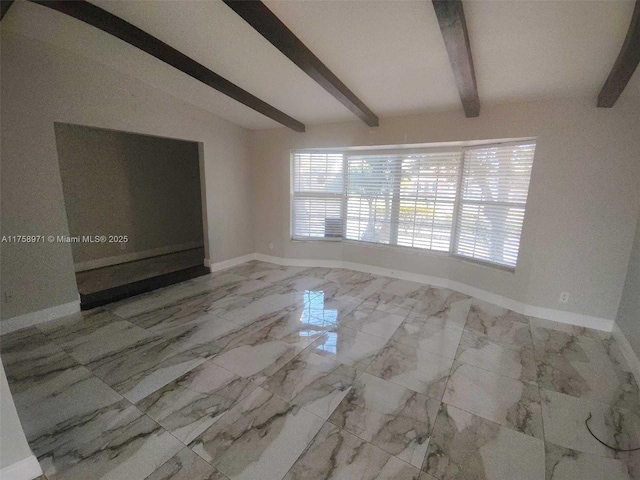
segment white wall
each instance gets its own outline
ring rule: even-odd
[[[213,263],[256,251],[288,258],[338,259],[447,278],[528,304],[614,320],[622,291],[640,205],[640,160],[640,106],[629,98],[612,109],[595,109],[595,99],[540,102],[505,106],[484,107],[479,119],[467,119],[458,111],[381,119],[381,128],[370,129],[358,121],[309,127],[303,135],[283,128],[249,132],[91,60],[49,45],[2,31],[2,121],[1,130],[2,234],[68,234],[54,135],[53,122],[72,123],[202,142],[205,164],[207,251]],[[289,240],[289,153],[291,149],[531,137],[538,139],[519,265],[513,274],[438,255],[416,255],[385,249],[349,245],[293,242]],[[10,302],[2,302],[2,319],[76,300],[76,291],[70,246],[61,244],[13,245],[1,244],[2,292],[10,295]],[[564,290],[572,295],[569,304],[558,304],[558,294]]]
[[[619,326],[638,358],[640,358],[640,217],[637,222],[634,244],[630,258],[623,292],[617,317],[617,322]]]
[[[612,109],[596,109],[594,99],[527,103],[505,106],[484,107],[479,118],[466,119],[461,111],[426,114],[382,119],[380,128],[371,129],[359,122],[309,126],[305,134],[276,129],[251,132],[255,190],[255,249],[260,253],[288,258],[307,258],[355,262],[449,279],[530,305],[562,310],[611,320],[616,317],[640,204],[640,190],[637,186],[640,178],[640,105],[622,101]],[[426,254],[414,255],[382,247],[366,247],[349,244],[291,241],[289,229],[289,165],[291,149],[403,144],[529,137],[538,137],[519,262],[514,274],[441,255]],[[570,292],[569,304],[558,304],[559,292]],[[269,251],[268,242],[274,242],[274,249]]]
[[[20,478],[31,479],[41,474],[37,461],[33,456],[23,431],[11,394],[3,367],[0,360],[0,478]]]
[[[220,261],[253,252],[251,175],[247,131],[220,118],[176,99],[139,81],[89,59],[3,30],[1,44],[1,140],[2,159],[0,164],[2,221],[0,227],[0,235],[67,235],[68,231],[54,133],[54,122],[77,124],[202,142],[204,161],[206,197],[206,221],[208,230],[207,255],[213,261]],[[2,320],[8,318],[74,301],[77,297],[70,244],[5,244],[1,245]],[[7,303],[4,294],[11,296]]]

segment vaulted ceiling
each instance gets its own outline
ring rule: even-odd
[[[481,104],[488,105],[541,99],[584,97],[596,100],[623,44],[634,8],[634,1],[576,1],[481,0],[463,2]],[[336,76],[379,117],[443,110],[459,110],[463,116],[459,95],[432,2],[424,0],[390,1],[266,1],[267,6]],[[254,95],[305,124],[313,124],[356,119],[354,115],[220,0],[148,1],[91,0],[91,2],[151,34]],[[280,124],[229,98],[127,43],[80,21],[32,2],[16,1],[2,22],[2,28],[61,47],[108,65],[183,100],[250,129],[274,128]],[[640,68],[633,76],[618,102],[640,97]]]

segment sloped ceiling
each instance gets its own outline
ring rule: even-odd
[[[482,105],[554,98],[585,97],[595,99],[616,58],[627,31],[634,5],[634,1],[579,1],[477,0],[464,2],[480,97]],[[388,1],[266,1],[267,6],[370,108],[380,117],[412,113],[462,109],[432,3],[426,0]],[[357,118],[298,68],[223,3],[217,0],[147,1],[120,1],[92,0],[94,4],[126,20],[171,45],[261,99],[308,125]],[[28,2],[16,2],[2,22],[2,28],[62,47],[116,68],[174,96],[249,129],[272,128],[280,125],[219,93],[124,42],[68,16]],[[619,102],[640,95],[640,72],[636,71]]]

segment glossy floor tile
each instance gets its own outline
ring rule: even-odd
[[[442,356],[450,358],[454,358],[462,335],[462,330],[445,324],[435,324],[429,321],[430,317],[416,316],[410,315],[395,332],[392,338],[395,342]]]
[[[405,319],[404,316],[386,312],[366,308],[366,304],[362,304],[347,314],[338,315],[338,320],[337,324],[363,333],[380,337],[386,340],[390,339]]]
[[[335,479],[348,480],[352,479],[373,480],[418,480],[420,476],[420,470],[394,457],[354,435],[327,422],[318,433],[312,442],[286,475],[285,480],[312,479]]]
[[[455,363],[443,398],[443,402],[504,426],[540,439],[543,439],[543,430],[541,406],[539,393],[536,385],[525,383],[466,364]]]
[[[59,479],[116,478],[144,479],[184,447],[182,443],[132,406],[124,407],[119,408],[104,409],[93,414],[91,424],[79,426],[80,431],[62,432],[46,454],[35,452],[49,480]]]
[[[325,333],[308,348],[318,354],[335,360],[346,365],[350,365],[359,370],[364,370],[370,365],[380,350],[386,343],[385,339],[377,336],[371,335],[344,327],[338,327],[331,331]]]
[[[639,408],[631,409],[624,409],[592,400],[582,399],[542,389],[541,393],[543,414],[545,426],[545,438],[557,445],[583,452],[596,454],[605,457],[615,457],[616,452],[605,447],[588,432],[585,423],[590,414],[589,425],[593,432],[604,442],[618,449],[628,449],[640,447],[640,412]]]
[[[15,395],[65,373],[69,369],[80,364],[70,356],[59,346],[51,342],[35,326],[0,336],[0,351],[5,372],[13,394]]]
[[[533,349],[514,345],[503,344],[492,341],[484,335],[477,334],[470,330],[464,332],[459,343],[457,352],[455,357],[457,361],[474,366],[527,383],[536,382],[537,376],[536,364]]]
[[[429,436],[440,402],[420,394],[401,386],[365,373],[353,386],[329,418],[329,422],[354,434],[406,462],[418,467],[422,465],[427,448]]]
[[[170,432],[183,443],[188,444],[213,424],[241,398],[252,392],[257,386],[249,380],[241,377],[209,361],[199,366],[165,386],[157,390],[137,403],[137,407]]]
[[[426,317],[441,317],[449,320],[449,313],[456,310],[454,305],[461,301],[468,300],[468,296],[458,292],[449,289],[433,287],[425,287],[419,297],[419,302],[411,309],[411,314]],[[451,319],[453,324],[460,319],[454,315]],[[463,304],[463,308],[467,308],[467,304]]]
[[[367,370],[368,373],[403,386],[417,392],[439,400],[441,399],[448,381],[453,359],[441,356],[422,350],[398,343],[390,341],[380,351]]]
[[[325,419],[329,417],[351,389],[352,385],[362,373],[350,366],[343,364],[328,358],[309,351],[303,353],[295,358],[270,377],[262,386],[283,399],[301,407]]]
[[[586,430],[585,419],[591,414],[590,427],[602,440],[619,449],[640,447],[640,402],[637,383],[615,340],[608,333],[529,317],[451,290],[344,269],[289,267],[254,261],[96,309],[0,336],[0,354],[26,436],[48,479],[205,480],[321,479],[512,480],[633,480],[640,478],[640,452],[617,452],[602,445]]]
[[[598,456],[557,446],[550,442],[546,442],[546,478],[549,480],[571,480],[579,478],[599,478],[609,480],[630,480],[631,478],[625,462],[615,459],[603,458]]]
[[[620,359],[611,357],[602,340],[586,336],[574,336],[564,332],[537,327],[533,327],[533,336],[536,360],[538,367],[538,383],[543,388],[578,397],[594,399],[604,403],[631,408],[640,405],[640,391],[634,378],[626,364],[621,364]]]
[[[474,299],[471,305],[465,328],[478,334],[483,335],[496,342],[530,348],[532,347],[531,335],[528,317],[495,305],[482,301]]]
[[[153,337],[150,332],[131,323],[107,311],[94,310],[89,314],[76,314],[43,324],[39,328],[49,339],[57,344],[79,362],[86,364],[107,357]]]
[[[209,464],[187,447],[185,447],[151,474],[146,480],[228,480],[225,476],[216,470]]]
[[[258,387],[229,411],[218,421],[190,444],[193,450],[230,479],[282,479],[324,423],[323,419],[299,407],[289,403],[262,388]]]
[[[480,479],[505,480],[545,480],[545,454],[543,441],[520,433],[454,407],[443,404],[436,421],[429,445],[427,457],[422,468],[437,479],[455,480]]]

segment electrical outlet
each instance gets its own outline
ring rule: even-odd
[[[561,292],[559,299],[559,303],[563,303],[565,304],[569,302],[569,300],[570,294],[567,292]]]
[[[268,246],[270,250],[273,250],[274,249],[274,245],[273,242],[269,242]]]

